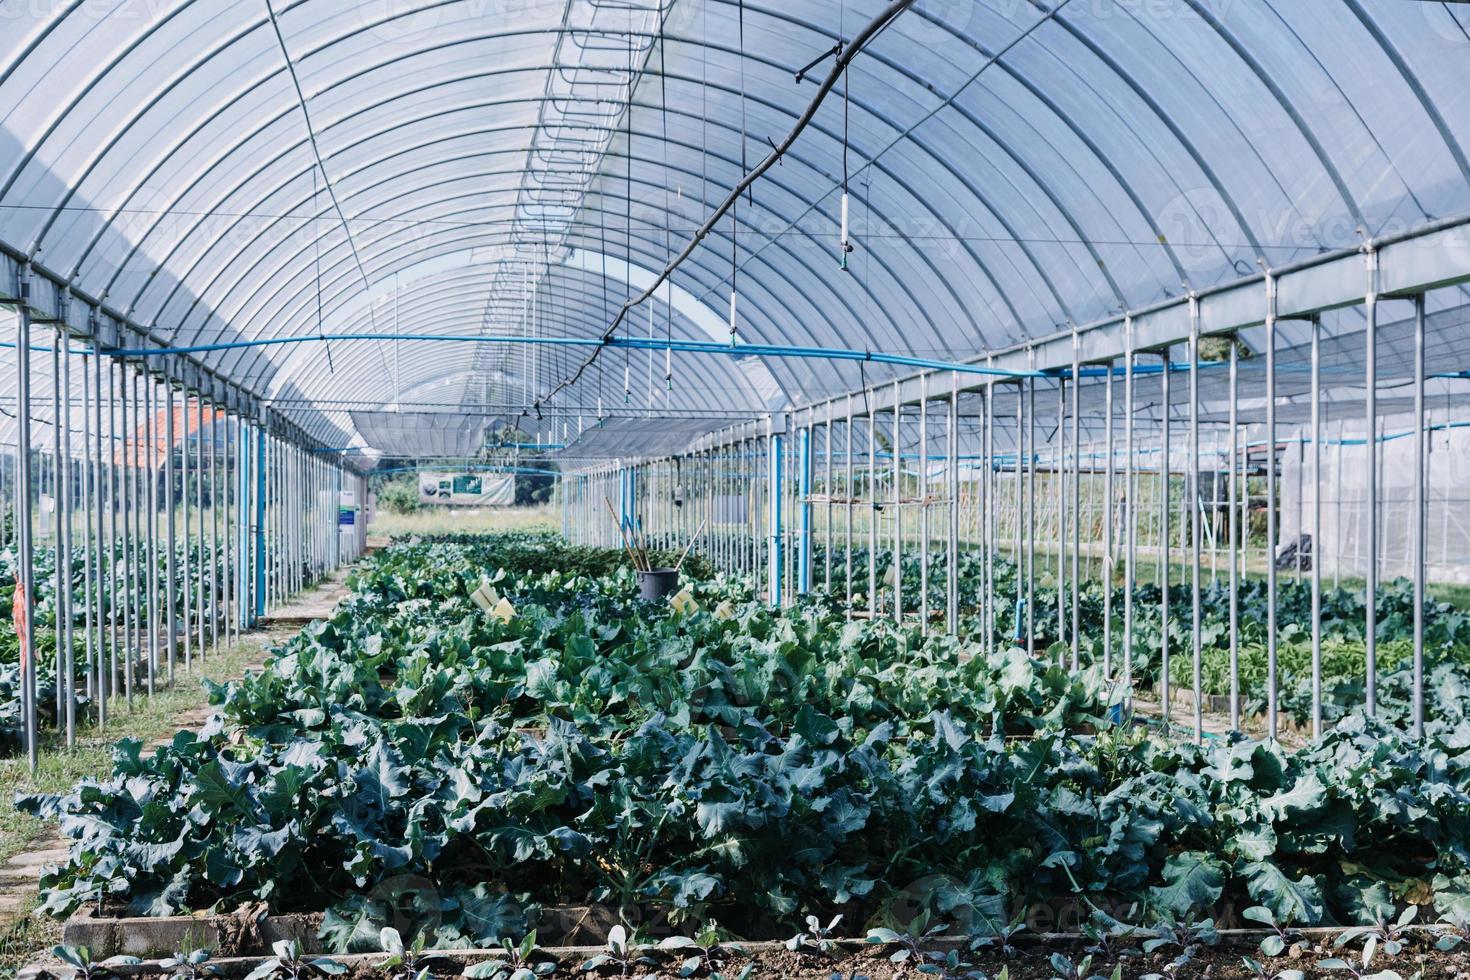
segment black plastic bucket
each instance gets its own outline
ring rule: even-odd
[[[679,586],[679,573],[677,569],[661,568],[647,571],[637,570],[640,597],[645,600],[654,601],[663,599],[676,591]]]

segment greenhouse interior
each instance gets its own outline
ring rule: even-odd
[[[1470,4],[1439,0],[0,0],[0,974],[31,980],[640,977],[650,980],[1203,980],[1470,977],[1470,425],[1470,83]]]

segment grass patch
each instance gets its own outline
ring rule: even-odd
[[[397,513],[384,509],[379,511],[369,529],[369,533],[391,535],[466,533],[488,533],[500,531],[560,531],[560,511],[550,505],[496,508],[487,507],[459,508],[432,505],[411,513]]]
[[[34,896],[26,900],[19,918],[0,924],[0,978],[14,977],[20,969],[49,953],[50,949],[61,942],[62,926],[60,921],[48,917],[31,915],[30,911],[38,901]]]
[[[131,709],[119,698],[111,707],[107,729],[99,731],[94,724],[79,725],[75,749],[67,749],[61,732],[44,731],[37,771],[31,773],[24,756],[0,760],[0,861],[5,861],[25,848],[43,829],[43,821],[15,810],[14,799],[17,793],[66,791],[82,778],[110,774],[112,745],[126,736],[150,743],[170,736],[179,729],[180,715],[208,703],[201,682],[204,678],[220,681],[240,676],[245,667],[263,657],[258,640],[245,640],[235,647],[212,654],[190,674],[179,670],[172,687],[158,687],[153,696],[135,695]]]

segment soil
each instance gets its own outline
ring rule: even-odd
[[[1008,976],[1010,980],[1059,980],[1063,976],[1050,959],[1057,952],[1078,964],[1087,954],[1081,941],[1054,941],[1021,945],[1009,958],[990,950],[970,955],[968,964],[954,972],[922,972],[914,961],[896,964],[889,960],[894,948],[846,942],[829,953],[796,953],[766,944],[749,953],[724,957],[713,974],[702,969],[689,975],[695,980],[737,980],[750,966],[749,980],[922,980],[925,976],[951,980]],[[1243,980],[1263,977],[1243,965],[1244,955],[1261,961],[1254,938],[1230,937],[1213,947],[1201,948],[1186,964],[1171,970],[1178,949],[1146,956],[1136,954],[1115,958],[1096,954],[1082,979],[1112,980],[1115,973],[1124,980],[1137,980],[1153,974],[1171,980]],[[1397,957],[1379,953],[1364,976],[1390,970],[1404,980],[1470,980],[1470,951],[1434,951],[1430,934],[1418,935]],[[1355,943],[1347,950],[1333,948],[1331,937],[1265,962],[1268,979],[1287,969],[1303,970],[1310,980],[1350,980],[1354,972],[1318,968],[1317,961],[1339,955],[1358,964],[1362,945]],[[588,974],[580,969],[591,951],[580,947],[574,954],[569,950],[556,970],[543,976],[548,980],[571,980],[576,977],[619,978],[626,980],[681,980],[678,957],[660,965],[636,965],[625,971],[614,964]],[[404,976],[391,976],[379,967],[381,955],[356,957],[345,980],[405,980]],[[451,954],[431,962],[431,976],[448,979],[462,972],[461,957]],[[471,962],[485,963],[484,954],[478,954]]]
[[[1259,977],[1242,963],[1244,955],[1263,962],[1273,973],[1289,969],[1304,970],[1309,978],[1330,977],[1345,980],[1353,975],[1349,971],[1317,969],[1316,962],[1344,953],[1331,948],[1331,940],[1270,960],[1262,960],[1254,941],[1226,940],[1217,946],[1201,948],[1183,967],[1170,971],[1170,965],[1180,952],[1176,949],[1115,959],[1096,954],[1085,977],[1097,976],[1109,980],[1120,965],[1122,980],[1135,980],[1156,973],[1172,980],[1229,980]],[[890,959],[893,948],[871,947],[836,951],[828,956],[780,952],[760,952],[750,957],[730,960],[722,974],[727,978],[738,977],[748,962],[755,965],[749,980],[919,980],[926,976],[946,976],[945,972],[922,974],[914,963],[893,964]],[[1052,953],[1060,953],[1076,964],[1087,955],[1082,942],[1022,946],[1009,959],[991,951],[971,954],[969,967],[947,975],[957,980],[973,970],[992,980],[1008,969],[1009,980],[1055,980],[1062,975],[1051,963]],[[1427,938],[1393,957],[1378,953],[1368,973],[1391,969],[1407,980],[1417,975],[1424,980],[1470,980],[1470,950],[1450,952],[1435,951]],[[674,980],[679,976],[677,961],[669,967],[635,975],[651,980]],[[550,976],[556,978],[576,976],[577,963],[570,972],[564,967]],[[1356,960],[1361,953],[1361,944],[1353,944],[1345,958]],[[605,977],[622,975],[616,968],[599,973]]]

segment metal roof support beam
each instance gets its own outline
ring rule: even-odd
[[[153,330],[85,293],[54,272],[26,257],[7,242],[0,241],[0,306],[26,307],[32,323],[61,325],[70,337],[93,342],[105,355],[108,349],[166,348],[170,345]],[[134,359],[145,370],[211,400],[223,408],[262,421],[279,434],[307,449],[319,449],[324,445],[287,417],[271,410],[258,393],[246,389],[218,373],[196,357],[180,354],[160,358],[142,357]],[[24,269],[29,269],[30,294],[23,299],[19,285]]]
[[[1334,252],[1270,271],[1277,287],[1276,308],[1279,319],[1307,318],[1324,311],[1363,304],[1363,250],[1371,248],[1377,255],[1380,296],[1410,296],[1434,289],[1470,283],[1470,215],[1462,215],[1364,244],[1363,248]],[[1127,324],[1131,319],[1134,351],[1147,351],[1189,341],[1191,333],[1190,296],[1198,298],[1201,336],[1226,334],[1265,323],[1267,307],[1266,272],[1117,315],[1076,328],[1077,358],[1084,364],[1111,360],[1125,354]],[[1070,330],[971,360],[1007,372],[1024,372],[1032,368],[1047,373],[1070,372],[1073,357],[1074,331]],[[817,424],[846,415],[845,394],[808,405]],[[899,381],[901,404],[917,404],[921,398],[922,371]],[[960,391],[977,391],[1002,379],[974,377],[961,380]],[[723,431],[710,436],[718,445],[727,439]]]

